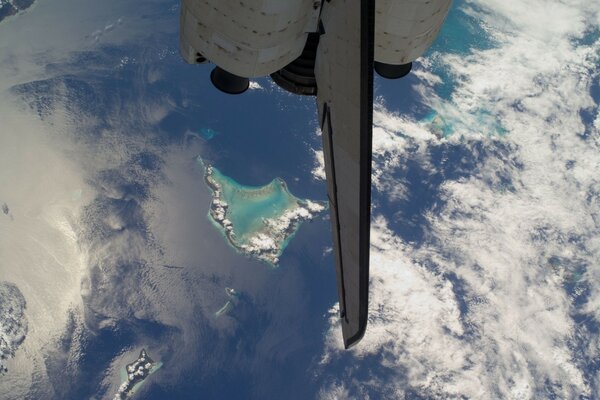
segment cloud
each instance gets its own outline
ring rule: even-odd
[[[313,179],[318,180],[325,180],[326,178],[325,170],[324,157],[322,150],[313,150],[314,166],[311,172]]]
[[[0,281],[0,372],[0,376],[7,372],[7,368],[3,365],[4,361],[14,357],[16,351],[25,339],[27,334],[28,326],[27,320],[24,314],[26,306],[26,302],[20,290],[14,285],[7,282]]]
[[[435,72],[416,74],[421,79],[414,88],[423,103],[454,128],[452,136],[438,135],[428,119],[418,120],[389,111],[383,104],[378,106],[374,119],[374,186],[375,218],[372,229],[370,322],[364,340],[351,351],[351,358],[361,359],[362,370],[347,370],[344,389],[354,396],[362,391],[373,397],[394,398],[415,395],[437,398],[532,398],[597,396],[600,378],[594,358],[598,353],[600,294],[599,242],[600,224],[598,132],[593,123],[599,107],[590,90],[598,79],[600,41],[592,33],[597,30],[600,6],[585,1],[536,1],[526,6],[517,2],[473,1],[459,3],[464,11],[478,19],[494,39],[494,45],[486,49],[472,49],[467,54],[434,52],[423,62]],[[320,373],[324,387],[339,391],[338,378],[327,375],[327,370],[339,366],[344,358],[336,318],[332,316]],[[441,83],[453,86],[450,95],[442,98],[435,92]],[[415,240],[414,221],[422,234]],[[325,388],[323,399],[332,394]]]
[[[166,186],[163,168],[174,152],[183,157],[198,149],[174,134],[167,139],[161,136],[159,125],[178,107],[169,96],[153,94],[170,60],[152,64],[157,67],[146,70],[140,66],[165,57],[164,13],[154,21],[155,4],[103,4],[99,11],[94,4],[59,1],[47,7],[43,4],[0,26],[0,65],[5,72],[0,80],[0,115],[4,125],[0,133],[0,199],[9,207],[9,215],[0,214],[0,276],[19,288],[28,304],[25,313],[30,329],[20,348],[6,364],[11,375],[0,381],[0,397],[10,399],[25,398],[32,393],[41,398],[94,397],[99,386],[110,386],[110,356],[116,357],[123,349],[141,342],[161,358],[164,354],[185,356],[184,345],[174,349],[173,335],[190,335],[188,351],[204,336],[187,321],[203,325],[204,332],[221,328],[203,319],[209,313],[192,301],[222,291],[223,282],[203,280],[200,275],[161,268],[165,264],[176,264],[162,255],[162,245],[149,229],[161,215],[156,211]],[[104,34],[101,46],[85,35],[91,27],[115,22],[120,35]],[[156,24],[153,48],[129,47],[141,30],[147,33],[148,20]],[[195,177],[187,182],[190,191],[203,185],[201,177]],[[130,16],[123,25],[114,17],[125,10]],[[89,361],[93,357],[98,369],[78,368]],[[121,76],[131,85],[115,85]],[[50,32],[43,32],[47,23],[57,27]],[[32,37],[38,37],[31,46],[22,46]],[[97,359],[97,348],[103,348],[101,359]],[[212,308],[220,298],[204,305]],[[193,283],[183,283],[186,273]],[[198,221],[206,221],[204,209]],[[210,255],[201,260],[210,264]],[[136,62],[120,63],[125,58]],[[203,200],[199,196],[188,201]]]
[[[257,81],[251,80],[249,84],[249,89],[252,90],[264,90],[263,86],[261,86]]]
[[[77,215],[83,204],[93,196],[93,191],[86,183],[80,168],[64,154],[73,149],[71,142],[51,139],[61,130],[55,126],[43,124],[29,113],[15,106],[11,99],[3,93],[0,97],[0,118],[4,121],[0,136],[0,196],[10,208],[9,215],[0,214],[0,251],[2,258],[0,265],[0,276],[17,287],[27,303],[24,314],[29,322],[29,331],[14,359],[8,361],[7,366],[11,377],[6,386],[0,382],[0,397],[11,398],[23,398],[28,391],[28,379],[12,380],[13,376],[27,377],[34,373],[40,373],[39,368],[44,365],[43,348],[57,339],[68,323],[69,310],[80,307],[79,286],[84,255],[77,245]],[[46,382],[36,382],[40,394],[48,395]],[[31,355],[28,363],[23,359]],[[60,116],[53,121],[59,124]],[[58,125],[64,127],[64,120]]]

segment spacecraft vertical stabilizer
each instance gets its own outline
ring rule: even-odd
[[[360,341],[367,326],[370,232],[371,179],[374,32],[375,2],[371,0],[337,0],[324,3],[321,18],[323,31],[317,51],[315,73],[318,88],[317,101],[322,131],[325,165],[328,187],[338,287],[344,344],[347,348]]]
[[[249,86],[249,78],[270,75],[274,82],[287,91],[301,95],[316,95],[322,135],[328,195],[330,203],[334,250],[343,338],[346,349],[355,344],[364,336],[368,315],[372,141],[373,89],[373,70],[385,78],[396,79],[407,75],[411,70],[413,61],[422,55],[433,42],[439,31],[449,10],[451,0],[242,0],[235,2],[219,0],[181,0],[180,52],[188,63],[203,63],[209,61],[216,65],[211,74],[211,81],[221,91],[232,94],[242,94]]]

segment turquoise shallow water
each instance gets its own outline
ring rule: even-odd
[[[276,178],[264,186],[249,186],[241,184],[224,174],[212,165],[206,165],[199,156],[196,161],[204,169],[205,181],[212,192],[213,198],[208,215],[209,220],[221,231],[232,247],[243,254],[275,266],[279,264],[279,258],[303,222],[309,221],[328,208],[325,202],[300,199],[290,193],[286,184],[281,178]]]
[[[159,361],[157,363],[155,360],[155,364],[151,369],[147,378],[133,386],[134,387],[130,390],[132,395],[139,391],[144,384],[148,379],[148,377],[158,371],[163,365],[163,363]],[[120,374],[121,382],[127,382],[128,380],[128,374],[126,368],[126,366],[123,366],[120,370]]]
[[[464,0],[455,2],[442,28],[438,37],[427,53],[436,52],[457,54],[465,56],[476,50],[484,50],[494,48],[497,44],[493,37],[488,34],[481,22],[465,12],[468,8],[472,8],[475,6],[465,4]]]
[[[474,53],[492,49],[499,45],[498,41],[487,33],[484,25],[470,14],[477,7],[463,0],[454,1],[453,7],[446,20],[437,39],[427,53],[452,54],[464,58],[468,57]],[[436,107],[420,121],[430,126],[433,133],[440,137],[447,137],[462,131],[473,131],[475,127],[483,134],[504,136],[507,132],[498,116],[483,108],[473,111],[468,118],[463,119],[464,115],[456,115],[453,109],[447,110],[442,107]],[[452,103],[452,96],[458,83],[458,77],[451,73],[447,66],[440,58],[432,57],[431,71],[441,78],[442,82],[437,86],[435,92],[445,103]]]
[[[252,236],[264,226],[262,222],[264,218],[271,218],[280,216],[285,211],[298,205],[298,199],[288,191],[285,182],[280,179],[275,179],[265,186],[256,187],[243,185],[224,175],[217,169],[213,167],[213,178],[221,185],[222,191],[222,200],[226,202],[229,206],[227,217],[232,223],[235,228],[235,233],[238,240],[242,241]]]
[[[465,127],[465,122],[457,119],[451,116],[445,116],[434,111],[433,111],[421,120],[430,126],[430,130],[439,137],[447,137],[451,135]],[[494,135],[503,136],[507,133],[506,129],[502,126],[500,121],[489,113],[482,111],[480,111],[474,114],[474,119],[477,123],[474,125],[481,128],[482,133],[490,135]]]
[[[494,48],[497,44],[495,40],[488,35],[481,23],[463,11],[465,5],[465,1],[456,1],[443,26],[438,37],[426,54],[431,54],[435,52],[442,54],[454,54],[465,58],[475,51],[485,50]],[[448,74],[448,67],[442,63],[435,61],[432,66],[432,71],[442,79],[443,83],[437,88],[436,92],[441,98],[450,99],[455,83],[455,77]]]
[[[216,131],[210,128],[203,128],[201,129],[200,130],[200,135],[206,140],[210,140],[217,136],[219,133]]]

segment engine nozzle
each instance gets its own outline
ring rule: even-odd
[[[211,73],[210,78],[212,83],[216,88],[225,93],[230,94],[240,94],[246,91],[249,87],[249,79],[235,75],[217,66],[216,66]]]
[[[374,61],[374,70],[382,77],[388,79],[398,79],[408,75],[412,68],[412,62],[405,64],[390,64]]]

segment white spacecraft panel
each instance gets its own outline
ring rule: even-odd
[[[431,45],[437,36],[449,10],[451,0],[376,0],[375,44],[375,60],[379,62],[396,65],[409,63],[421,56]]]
[[[320,5],[313,0],[242,0],[238,1],[210,0],[183,0],[181,4],[181,33],[180,42],[181,52],[185,60],[191,63],[195,62],[197,52],[228,72],[244,77],[256,77],[268,75],[282,68],[300,55],[306,42],[307,32],[316,32]]]
[[[317,52],[315,71],[318,86],[317,101],[322,131],[324,155],[330,205],[342,328],[345,348],[355,344],[364,334],[367,322],[370,214],[372,107],[372,54],[370,50],[373,44],[371,11],[362,0],[336,0],[324,3],[321,17],[324,30]]]

